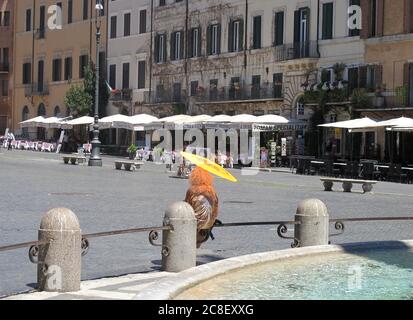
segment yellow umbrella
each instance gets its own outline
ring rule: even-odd
[[[197,155],[192,154],[185,152],[181,152],[180,154],[192,163],[205,170],[220,177],[230,181],[233,182],[237,182],[237,180],[233,175],[223,168],[217,164],[206,158],[201,157]]]

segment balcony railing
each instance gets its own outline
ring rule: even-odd
[[[49,94],[49,89],[47,83],[33,83],[25,86],[25,95],[28,96],[44,96]]]
[[[118,102],[123,101],[131,101],[132,99],[132,90],[130,89],[123,89],[119,92],[114,94],[110,97],[110,101]]]
[[[282,85],[273,86],[273,84],[269,84],[268,86],[250,85],[245,86],[243,85],[235,85],[216,88],[212,87],[205,89],[200,87],[188,98],[197,102],[224,102],[250,100],[256,100],[283,99],[283,94]],[[173,93],[169,91],[161,90],[163,91],[153,91],[149,97],[149,92],[145,92],[144,97],[144,103],[148,104],[165,103],[184,103],[186,100],[186,91],[177,92]]]
[[[317,41],[308,41],[306,42],[300,42],[278,46],[275,47],[275,57],[276,61],[283,61],[296,59],[311,58],[319,58],[319,54],[317,48]]]
[[[229,101],[256,100],[281,99],[283,98],[282,90],[282,86],[264,85],[235,85],[230,86],[217,88],[212,87],[206,90],[202,88],[198,88],[197,92],[193,96],[194,99],[199,102]]]
[[[0,63],[0,72],[9,72],[9,63],[1,62]]]

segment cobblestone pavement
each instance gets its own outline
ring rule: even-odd
[[[104,168],[64,165],[61,156],[54,154],[0,150],[0,246],[35,240],[42,215],[53,207],[66,207],[74,211],[79,218],[83,233],[88,233],[127,228],[156,226],[161,225],[165,209],[170,204],[184,198],[188,181],[170,178],[164,167],[148,163],[138,172],[115,171],[114,158],[104,157]],[[233,170],[240,182],[235,184],[216,178],[216,185],[220,200],[220,219],[224,222],[292,220],[299,201],[308,198],[318,198],[326,203],[332,218],[391,216],[402,216],[413,215],[413,186],[389,183],[379,183],[372,194],[361,194],[361,187],[357,186],[354,193],[348,194],[339,191],[330,193],[324,192],[318,177],[302,176],[279,172],[261,172],[257,175],[241,175],[241,171]],[[82,261],[82,276],[83,280],[159,271],[160,261],[159,248],[150,246],[147,234],[131,234],[131,235],[92,239],[89,253]],[[277,238],[275,228],[267,226],[240,228],[220,228],[214,231],[216,240],[208,242],[198,252],[199,264],[224,258],[258,252],[289,248],[290,241]],[[0,296],[33,289],[36,281],[36,266],[29,262],[26,249],[0,253]],[[413,222],[368,222],[364,223],[349,223],[343,236],[332,238],[333,244],[359,241],[413,239]]]

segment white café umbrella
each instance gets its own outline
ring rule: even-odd
[[[60,128],[60,126],[64,123],[62,118],[54,117],[50,117],[38,122],[38,127],[47,128],[45,129],[56,128]]]
[[[100,129],[107,129],[112,127],[114,122],[125,122],[129,121],[130,117],[125,115],[120,114],[116,114],[111,116],[105,117],[99,120],[99,125]]]
[[[85,125],[89,125],[94,123],[94,118],[89,116],[82,116],[84,117],[77,118],[66,122],[67,125],[76,126]]]
[[[39,126],[37,125],[46,119],[42,116],[39,116],[37,117],[23,121],[19,123],[22,128],[34,127]]]
[[[152,123],[158,120],[160,120],[159,119],[153,116],[145,114],[138,114],[121,121],[114,121],[112,126],[115,128],[131,130],[140,129],[135,131],[140,131],[141,128],[142,130],[142,126]]]
[[[248,123],[252,124],[253,123],[257,123],[257,121],[258,117],[252,115],[246,114],[241,114],[239,115],[233,116],[230,121],[232,123],[237,123],[241,124]]]
[[[409,131],[409,129],[413,128],[413,118],[402,117],[400,118],[394,119],[386,121],[380,122],[378,123],[380,124],[384,123],[386,127],[388,131]]]
[[[233,116],[225,115],[216,115],[205,121],[207,123],[229,123],[231,121],[232,117]]]
[[[346,121],[342,121],[333,123],[319,125],[319,127],[331,128],[350,129],[348,130],[355,129],[374,129],[374,125],[378,124],[377,123],[377,122],[367,117],[364,118],[356,119]]]
[[[289,120],[283,117],[277,115],[273,115],[269,114],[271,115],[265,115],[257,117],[257,123],[260,124],[284,124],[289,123]]]

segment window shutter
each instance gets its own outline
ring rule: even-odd
[[[156,35],[155,38],[155,45],[154,52],[155,58],[155,62],[157,63],[161,62],[159,60],[159,35]]]
[[[277,12],[275,15],[275,46],[278,46],[283,45],[284,41],[284,12]]]
[[[199,26],[198,31],[198,44],[197,42],[198,50],[198,57],[202,56],[201,55],[202,45],[202,30]]]
[[[228,51],[230,52],[234,52],[233,42],[234,38],[234,21],[231,20],[229,24],[228,31]]]
[[[163,62],[166,62],[167,58],[167,36],[165,32],[163,39],[163,46],[164,50],[163,55]]]
[[[369,37],[370,31],[371,10],[371,1],[369,0],[361,0],[360,6],[362,10],[363,14],[362,23],[362,29],[360,32],[360,36],[362,39],[366,39]]]
[[[366,88],[367,84],[367,66],[363,66],[359,67],[359,85],[358,83],[359,88]]]
[[[207,54],[210,55],[212,54],[212,47],[211,43],[212,37],[212,27],[210,24],[207,29]]]
[[[242,18],[240,21],[239,38],[239,47],[240,51],[244,50],[244,22]]]
[[[217,40],[217,53],[220,54],[221,52],[221,24],[218,24],[218,28],[217,33],[218,33]]]
[[[184,49],[185,39],[185,34],[182,30],[182,32],[180,32],[181,37],[180,38],[180,55],[181,59],[185,59],[185,53]]]
[[[176,50],[175,46],[176,34],[178,33],[174,32],[171,35],[170,43],[171,53],[170,51],[170,56],[171,60],[175,60],[177,57],[175,55],[175,48]]]
[[[383,67],[382,65],[378,65],[374,67],[376,68],[375,69],[376,83],[375,82],[376,87],[381,86],[382,86],[383,72]]]
[[[300,41],[300,10],[296,10],[294,13],[294,41],[295,43],[299,43]]]
[[[378,37],[382,37],[383,36],[384,18],[384,0],[377,0],[377,35]]]
[[[193,35],[194,29],[190,29],[188,32],[187,43],[187,54],[188,58],[192,58],[193,56],[193,39],[194,39]]]

